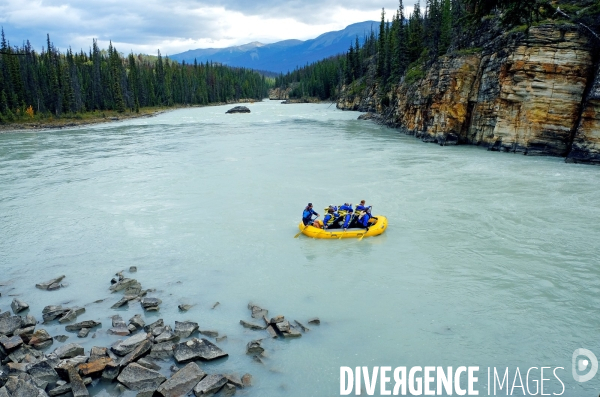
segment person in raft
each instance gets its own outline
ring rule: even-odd
[[[372,223],[371,219],[376,220],[371,214],[371,206],[367,207],[365,211],[363,211],[361,215],[357,218],[355,227],[366,229],[368,231],[370,223]]]
[[[353,213],[352,204],[344,203],[344,205],[341,205],[338,210],[338,213],[340,217],[340,224],[342,220],[343,222],[343,228],[345,232],[350,226],[350,225],[353,218]]]
[[[320,215],[314,211],[312,203],[308,203],[307,207],[304,208],[302,220],[304,225],[307,226],[307,225],[311,225],[315,222],[314,221],[312,217],[314,215],[318,217]]]
[[[323,220],[324,228],[325,229],[335,229],[340,228],[339,222],[340,218],[340,215],[336,212],[337,208],[330,205],[325,216]]]

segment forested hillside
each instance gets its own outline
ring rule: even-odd
[[[599,26],[600,2],[594,0],[566,1],[535,0],[531,1],[507,0],[427,0],[423,3],[418,2],[409,16],[404,13],[403,0],[399,0],[399,9],[390,14],[383,9],[378,30],[364,38],[364,45],[359,45],[359,39],[348,50],[345,56],[334,57],[315,63],[278,77],[274,86],[284,88],[291,87],[290,97],[317,97],[323,100],[336,98],[344,85],[356,93],[377,82],[379,90],[386,90],[405,81],[410,83],[424,77],[428,67],[449,50],[456,53],[481,51],[480,47],[473,45],[482,34],[489,38],[509,30],[525,32],[532,26],[549,19],[582,23],[596,31]]]
[[[90,52],[73,52],[70,48],[64,53],[55,48],[48,37],[47,47],[38,54],[27,41],[22,47],[11,46],[6,40],[3,30],[0,42],[0,122],[9,122],[43,116],[54,117],[71,116],[79,113],[98,110],[139,111],[140,107],[184,105],[201,105],[238,100],[242,98],[259,100],[266,96],[269,87],[266,78],[251,70],[210,64],[179,64],[162,57],[159,51],[156,61],[144,56],[131,54],[124,58],[111,44],[107,50],[101,50],[94,39]]]

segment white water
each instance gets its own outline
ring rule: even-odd
[[[32,306],[31,313],[41,320],[41,309],[48,304],[86,305],[87,313],[78,319],[98,319],[105,323],[95,339],[78,340],[74,333],[67,342],[82,342],[86,348],[111,343],[119,338],[105,334],[113,314],[119,312],[126,320],[142,311],[138,304],[117,312],[109,307],[121,297],[109,294],[110,279],[116,271],[137,266],[136,278],[164,301],[158,314],[146,315],[147,323],[161,317],[167,322],[190,319],[229,337],[218,345],[231,354],[227,360],[202,365],[206,372],[250,372],[256,384],[242,393],[249,396],[339,396],[339,366],[479,365],[481,395],[487,395],[487,366],[513,369],[546,366],[566,368],[558,372],[569,396],[595,395],[599,377],[580,385],[571,377],[571,353],[582,346],[600,354],[599,290],[600,167],[566,164],[560,159],[487,152],[475,147],[442,147],[425,143],[387,128],[356,120],[357,112],[342,112],[329,105],[280,105],[277,101],[251,104],[252,114],[224,115],[229,106],[178,110],[153,118],[85,127],[74,130],[0,134],[0,282],[0,309],[8,311],[12,294],[19,295]],[[374,212],[388,216],[390,226],[383,236],[362,241],[294,239],[303,207],[311,200],[319,213],[326,205],[363,200],[374,206]],[[300,339],[264,341],[268,354],[263,367],[244,354],[246,342],[267,335],[240,327],[239,319],[250,320],[249,301],[299,321],[318,315],[323,322]],[[34,289],[34,283],[65,273],[69,287],[52,293]],[[185,302],[197,305],[185,315],[178,312],[177,304]],[[56,324],[45,327],[53,335],[67,333]],[[560,385],[550,382],[546,393],[560,392]]]

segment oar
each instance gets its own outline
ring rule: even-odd
[[[295,235],[294,238],[296,238],[300,236],[309,225],[308,223],[307,225],[305,225],[304,229]],[[320,215],[319,215],[313,220],[312,220],[314,223],[314,220],[318,219]]]
[[[359,241],[361,241],[368,232],[369,231],[368,228],[366,230],[361,236],[358,240]]]

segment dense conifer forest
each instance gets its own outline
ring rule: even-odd
[[[28,41],[20,47],[8,44],[3,31],[0,40],[0,123],[31,119],[35,117],[70,117],[85,112],[110,110],[120,112],[130,111],[135,112],[146,106],[202,105],[245,99],[263,99],[267,94],[269,83],[265,77],[251,70],[240,68],[233,68],[209,63],[188,65],[170,61],[159,53],[157,58],[131,54],[123,56],[110,44],[107,50],[101,50],[95,39],[89,52],[74,52],[70,48],[62,54],[47,37],[47,46],[39,53],[34,50]]]
[[[344,84],[357,93],[376,83],[385,90],[404,81],[410,83],[424,77],[426,68],[448,51],[477,51],[481,48],[470,48],[470,39],[482,25],[491,21],[506,30],[526,31],[532,24],[539,23],[549,18],[574,22],[582,22],[596,31],[600,25],[600,2],[596,0],[553,1],[549,0],[427,0],[423,3],[418,2],[411,14],[406,16],[402,0],[400,0],[398,9],[391,15],[383,9],[379,28],[352,44],[346,54],[317,62],[276,78],[275,86],[283,88],[292,87],[290,98],[316,97],[322,100],[335,99]]]

